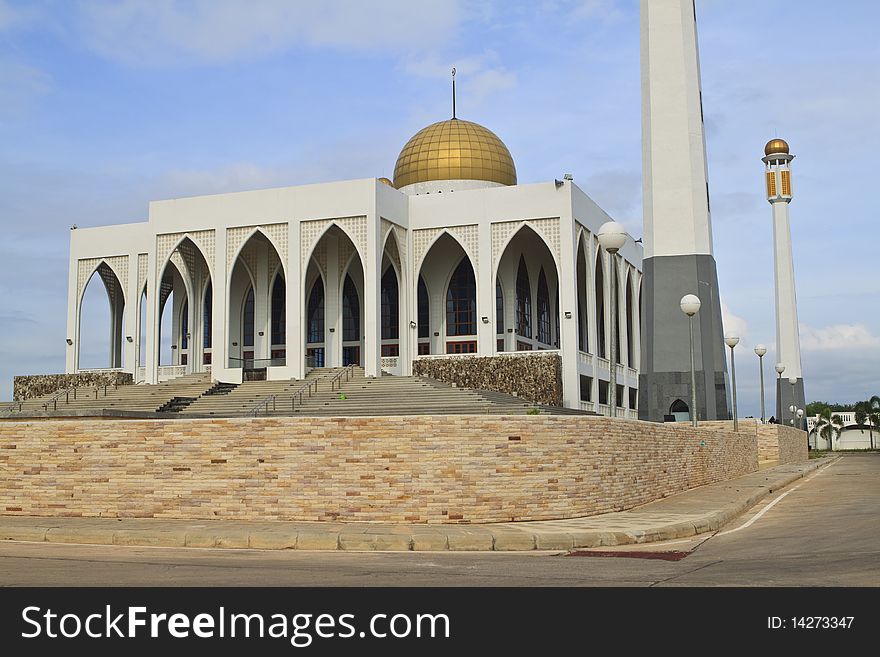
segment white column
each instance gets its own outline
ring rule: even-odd
[[[78,359],[80,343],[79,317],[80,309],[80,300],[78,286],[78,259],[75,254],[73,231],[71,231],[71,240],[68,276],[67,311],[67,323],[66,340],[70,340],[72,344],[65,343],[65,373],[75,373],[78,366]]]
[[[496,353],[495,294],[494,279],[492,269],[491,244],[491,225],[487,222],[481,222],[478,228],[478,243],[477,252],[473,254],[477,261],[473,263],[476,283],[477,337],[477,353],[481,356],[490,356]],[[488,323],[483,322],[482,317],[489,319]]]
[[[338,238],[332,231],[325,234],[322,239],[326,240],[327,258],[327,268],[325,284],[325,367],[337,367],[342,364],[342,282],[339,275],[340,264],[339,259]]]
[[[269,359],[270,342],[269,319],[270,308],[269,297],[269,290],[268,253],[271,246],[264,243],[257,243],[257,257],[254,287],[254,359]]]
[[[364,286],[363,302],[361,311],[363,316],[364,328],[363,343],[364,347],[362,357],[365,376],[374,377],[381,375],[381,360],[380,353],[381,331],[380,317],[381,301],[381,271],[382,257],[381,222],[375,211],[374,205],[374,211],[367,216],[367,232],[366,243],[363,247],[366,255],[363,260]]]
[[[775,271],[776,325],[778,362],[784,363],[786,367],[784,374],[786,378],[791,377],[802,378],[801,359],[799,341],[797,306],[789,216],[789,205],[787,201],[772,202],[773,216]]]
[[[306,318],[303,293],[305,272],[301,261],[300,242],[300,222],[296,220],[291,220],[288,225],[288,246],[286,292],[286,364],[292,378],[302,379],[305,374],[305,324]]]
[[[151,234],[148,255],[148,271],[146,288],[147,300],[146,337],[145,345],[146,349],[145,366],[145,383],[154,384],[158,381],[159,334],[159,302],[158,298],[159,284],[157,280],[157,267],[156,236]]]
[[[575,229],[575,223],[570,216],[560,218],[560,246],[559,279],[559,301],[560,353],[562,357],[562,369],[563,405],[570,408],[579,408],[580,393],[578,363],[577,284],[577,274],[576,259],[577,249]],[[565,312],[571,313],[571,319],[566,319]],[[555,322],[555,318],[550,319]]]

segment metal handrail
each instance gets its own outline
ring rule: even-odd
[[[259,412],[261,408],[265,407],[266,413],[268,416],[268,406],[271,401],[272,405],[272,410],[275,411],[276,409],[276,395],[273,394],[266,397],[256,404],[248,413],[252,414],[255,418]]]
[[[338,390],[341,386],[340,380],[344,374],[346,377],[346,381],[350,380],[355,364],[350,364],[334,374],[329,380],[331,392],[334,390],[334,385]]]
[[[315,393],[317,390],[318,379],[309,381],[295,390],[291,392],[291,411],[295,410],[296,399],[298,398],[301,407],[303,403],[303,394],[307,393],[309,397],[311,397],[314,389]]]
[[[53,404],[53,410],[57,410],[57,403],[59,398],[63,395],[65,396],[65,403],[70,404],[70,393],[73,392],[74,400],[77,400],[77,390],[79,386],[74,385],[58,391],[49,399],[43,403],[44,410],[48,411],[49,404]],[[19,406],[19,410],[21,410],[21,403]]]

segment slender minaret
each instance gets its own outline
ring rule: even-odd
[[[789,145],[783,139],[774,139],[765,144],[765,155],[762,159],[766,166],[766,193],[773,212],[777,352],[777,361],[785,365],[783,376],[777,379],[777,390],[776,419],[787,424],[792,415],[789,408],[792,404],[803,410],[806,406],[801,364],[797,308],[789,214],[789,204],[792,199],[791,175],[790,164],[794,157],[789,152]],[[796,378],[797,382],[793,387],[788,378]]]
[[[680,311],[679,300],[686,294],[696,294],[703,303],[694,325],[697,414],[698,419],[728,419],[728,400],[723,333],[710,216],[695,9],[693,0],[641,0],[641,67],[643,150],[644,243],[639,418],[659,422],[672,413],[672,406],[690,408],[690,356],[688,318]]]

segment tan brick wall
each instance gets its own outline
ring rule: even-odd
[[[131,420],[70,420],[0,421],[0,514],[42,515],[429,522],[481,522],[575,517],[625,509],[693,487],[734,477],[757,469],[757,448],[754,434],[588,416],[408,416],[402,417]]]
[[[758,436],[760,449],[763,434],[769,436],[768,441],[775,443],[779,464],[800,462],[808,460],[807,434],[803,431],[787,425],[760,425]]]

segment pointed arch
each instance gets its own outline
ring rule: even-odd
[[[430,300],[428,291],[423,277],[419,274],[417,286],[417,315],[418,339],[430,338]]]
[[[631,368],[635,368],[635,349],[634,338],[635,334],[634,325],[634,318],[635,314],[633,305],[634,301],[633,289],[634,283],[631,274],[631,270],[627,266],[625,306],[627,345],[627,365]]]
[[[157,269],[159,279],[160,280],[165,268],[170,261],[175,252],[181,247],[181,245],[188,241],[199,255],[206,266],[209,277],[212,277],[214,273],[211,260],[209,260],[202,248],[197,241],[193,239],[190,232],[185,232],[173,245],[167,253],[163,255],[163,261]]]
[[[381,278],[381,298],[380,303],[381,313],[381,323],[380,340],[399,339],[399,293],[398,276],[393,263],[390,263]]]
[[[498,260],[494,265],[497,270],[501,260],[510,245],[517,237],[520,233],[527,232],[531,232],[538,238],[549,253],[555,269],[556,277],[558,281],[561,272],[560,265],[553,243],[542,230],[531,222],[527,221],[522,221],[505,239],[500,246],[498,250]]]
[[[475,254],[470,251],[465,243],[457,236],[448,230],[444,228],[437,233],[429,242],[421,255],[415,271],[421,271],[425,261],[439,240],[446,236],[450,238],[460,247],[467,257],[472,266],[476,261]]]
[[[250,230],[242,240],[233,253],[232,257],[228,260],[229,264],[227,268],[227,281],[231,281],[232,274],[236,263],[241,260],[241,255],[243,251],[254,237],[257,233],[267,240],[274,250],[278,258],[281,263],[281,267],[286,280],[287,278],[287,264],[284,258],[280,257],[283,251],[273,238],[259,225]]]
[[[274,346],[282,346],[286,344],[286,282],[282,271],[276,271],[271,288],[270,297],[270,344]]]
[[[545,273],[543,267],[541,267],[538,278],[536,306],[537,312],[537,341],[547,345],[552,344],[551,325],[550,295]]]
[[[505,328],[504,313],[504,292],[500,277],[496,277],[495,292],[495,316],[496,335],[501,335],[503,336]]]
[[[109,334],[107,342],[109,357],[104,367],[118,368],[123,366],[124,340],[124,316],[126,308],[124,288],[117,273],[105,260],[101,259],[87,278],[80,293],[76,309],[77,333],[77,368],[81,368],[81,361],[83,337],[83,310],[93,304],[87,298],[87,294],[96,275],[100,279],[105,292],[109,318]]]
[[[580,351],[589,352],[590,300],[589,285],[591,269],[588,265],[589,259],[589,252],[586,232],[582,228],[579,232],[576,255],[576,276],[578,323],[578,347]]]
[[[313,257],[316,249],[327,233],[335,227],[341,231],[348,239],[352,243],[362,262],[364,262],[364,256],[361,246],[352,234],[336,219],[332,219],[327,223],[313,241],[307,248],[305,258],[303,259],[304,267],[306,267]]]

